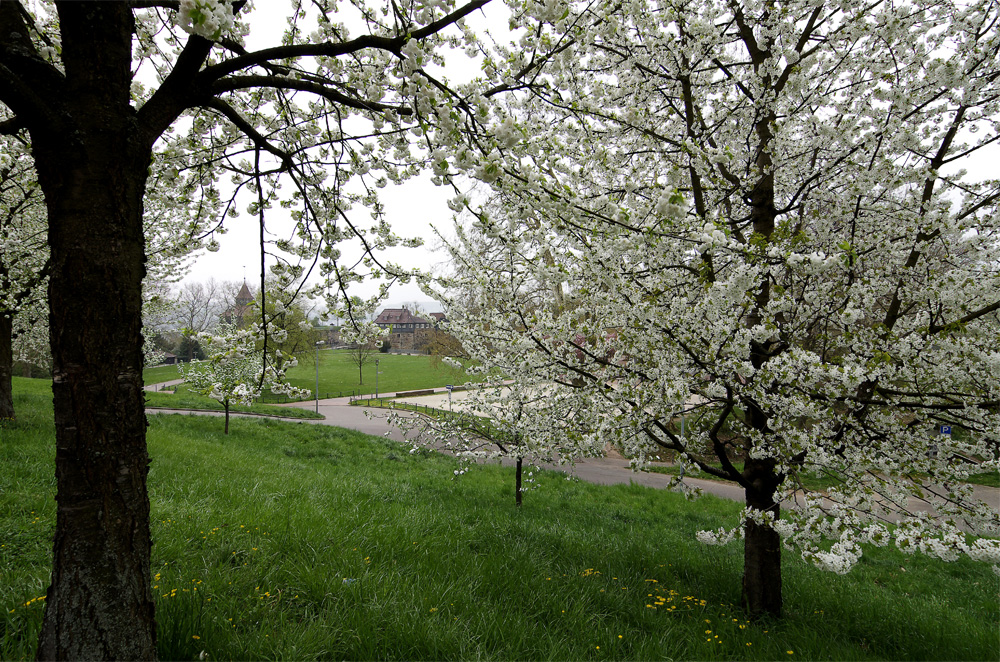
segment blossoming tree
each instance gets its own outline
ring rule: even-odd
[[[26,148],[21,142],[9,137],[0,137],[0,237],[0,419],[12,419],[15,415],[13,401],[11,376],[15,354],[15,338],[22,338],[21,347],[26,346],[29,339],[25,337],[44,308],[40,301],[46,267],[44,212],[41,192],[35,180],[30,157]]]
[[[456,478],[466,474],[474,464],[506,460],[514,463],[514,505],[520,507],[529,484],[535,486],[535,473],[543,463],[569,464],[583,456],[597,454],[589,443],[553,445],[548,419],[552,415],[566,416],[568,412],[562,393],[548,384],[508,384],[502,377],[470,384],[457,411],[442,412],[432,417],[416,417],[391,411],[387,419],[389,423],[401,429],[413,453],[423,448],[447,452],[460,460],[461,466],[453,472]],[[525,460],[531,468],[524,474]]]
[[[640,465],[668,450],[696,469],[742,486],[747,507],[730,528],[698,534],[703,543],[722,543],[740,536],[744,544],[743,604],[754,615],[781,613],[781,549],[793,549],[821,569],[845,573],[861,557],[863,544],[889,545],[951,561],[961,556],[1000,563],[1000,514],[978,499],[964,480],[972,471],[997,471],[1000,439],[997,230],[1000,182],[960,168],[999,140],[995,121],[1000,111],[1000,8],[995,3],[666,1],[654,8],[640,1],[621,5],[525,4],[514,25],[542,21],[544,28],[527,31],[505,59],[514,70],[558,44],[557,54],[505,111],[496,108],[480,144],[457,147],[436,166],[442,178],[464,172],[493,183],[504,195],[502,214],[478,209],[475,222],[451,247],[457,273],[439,292],[462,345],[486,367],[498,367],[518,383],[559,385],[563,407],[530,409],[552,443],[615,444]],[[464,149],[489,154],[496,166],[489,174],[465,166]],[[825,493],[810,492],[799,479],[809,473],[830,479]],[[478,291],[476,312],[451,292]],[[509,409],[521,398],[515,390],[496,403]],[[501,250],[502,260],[480,250],[484,239]],[[939,436],[941,425],[962,433]]]
[[[202,332],[197,334],[197,338],[207,353],[207,360],[179,366],[183,379],[195,392],[211,397],[223,405],[225,412],[225,434],[229,433],[230,407],[235,404],[251,405],[265,388],[277,393],[285,393],[293,397],[309,393],[288,385],[284,380],[284,371],[264,363],[264,350],[258,347],[260,325],[240,329],[232,325],[221,325],[214,333]],[[296,366],[295,357],[289,357],[284,363],[284,368]]]
[[[388,337],[389,331],[378,326],[371,322],[354,323],[347,326],[342,330],[341,337],[342,342],[350,346],[348,356],[351,362],[359,368],[359,386],[364,384],[363,379],[363,366],[374,361],[378,354],[379,345]]]
[[[340,292],[370,272],[383,276],[392,269],[375,255],[380,247],[402,243],[383,219],[378,189],[414,174],[422,156],[412,149],[438,124],[455,131],[464,111],[442,95],[448,84],[440,68],[442,47],[476,48],[474,37],[461,21],[488,0],[394,3],[388,13],[362,3],[292,2],[288,8],[288,29],[277,43],[249,45],[245,0],[133,0],[118,2],[0,1],[0,134],[28,136],[38,183],[44,195],[51,266],[48,285],[56,429],[58,502],[52,583],[48,591],[38,657],[139,659],[155,657],[155,627],[149,567],[149,508],[145,478],[148,470],[142,388],[141,285],[146,267],[143,202],[151,177],[161,177],[175,192],[169,202],[221,218],[244,210],[262,224],[270,208],[285,208],[296,229],[276,247],[287,254],[316,255],[325,284]],[[368,268],[343,261],[336,244],[351,237],[362,241]],[[375,218],[365,226],[351,207],[370,208]],[[225,172],[233,194],[224,194],[217,181]],[[334,297],[331,308],[340,309],[345,299]]]

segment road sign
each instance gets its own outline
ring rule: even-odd
[[[940,428],[940,434],[945,435],[951,435],[952,431],[952,427],[949,425],[941,425]]]
[[[454,386],[450,384],[446,385],[446,387],[447,390],[452,391],[454,388]]]

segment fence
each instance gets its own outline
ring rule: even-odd
[[[296,402],[303,402],[315,400],[316,396],[312,394],[299,398],[291,398],[283,394],[273,394],[265,393],[256,401],[263,404],[280,404]],[[353,400],[361,395],[356,391],[350,391],[326,392],[320,392],[320,399],[338,398],[349,397]]]

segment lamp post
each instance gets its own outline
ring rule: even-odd
[[[318,353],[321,345],[325,344],[325,341],[320,340],[315,343],[316,349],[315,353],[316,359],[315,361],[316,365],[316,382],[315,401],[316,399],[315,407],[315,411],[318,415],[319,387],[319,377],[318,366],[319,362],[318,359],[319,355]]]
[[[378,399],[378,379],[379,369],[378,371],[379,363],[379,359],[375,359],[375,364],[376,370],[375,381],[376,389],[375,394],[375,398]]]

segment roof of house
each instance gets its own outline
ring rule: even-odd
[[[418,323],[429,324],[428,320],[422,318],[414,315],[407,308],[386,308],[381,311],[375,320],[375,324],[379,325],[400,324],[411,324]]]
[[[242,305],[246,305],[253,300],[253,296],[248,288],[248,287],[245,281],[235,298],[236,303]]]
[[[233,305],[226,309],[220,317],[224,322],[242,324],[242,320],[254,298],[249,289],[245,281],[235,297]]]

